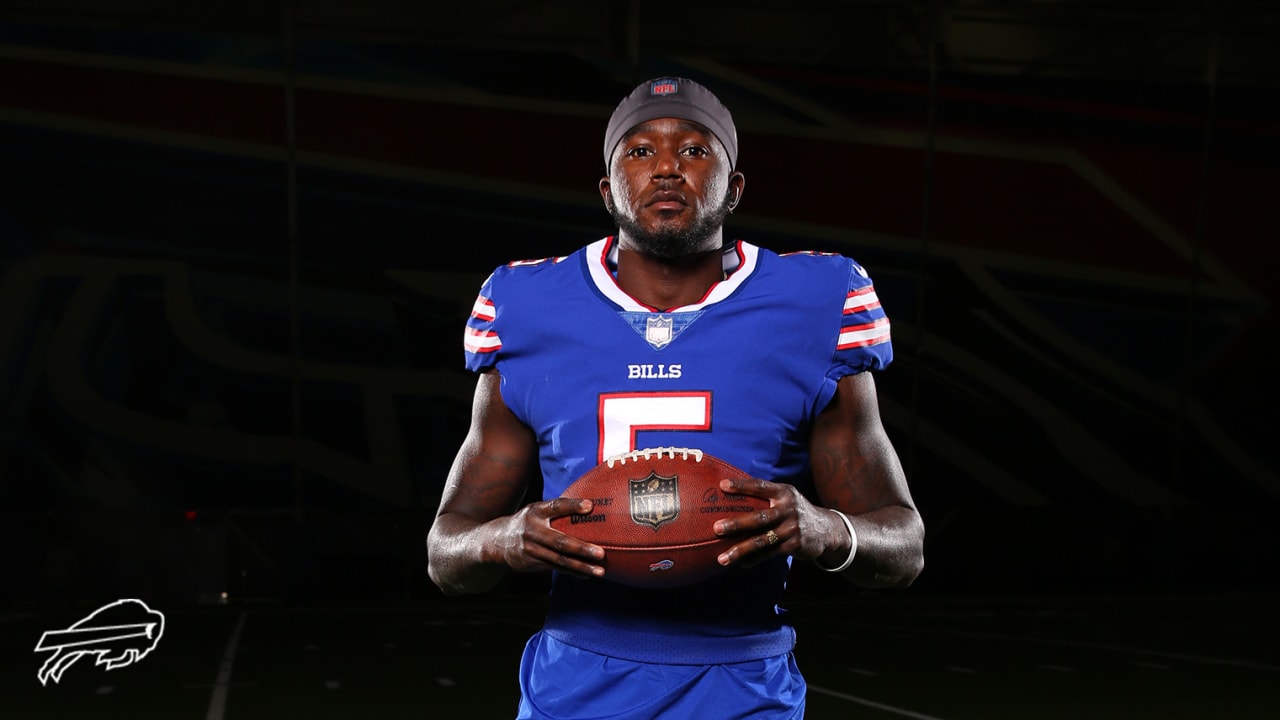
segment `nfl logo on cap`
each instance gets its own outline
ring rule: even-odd
[[[664,78],[652,82],[650,91],[652,95],[656,96],[674,94],[678,92],[678,83],[675,79]]]

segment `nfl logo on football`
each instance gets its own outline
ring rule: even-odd
[[[651,526],[655,531],[664,524],[674,520],[680,515],[680,508],[678,484],[678,476],[660,476],[651,471],[646,478],[630,480],[630,504],[632,520],[636,523]]]

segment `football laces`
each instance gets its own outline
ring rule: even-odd
[[[704,454],[701,450],[690,448],[668,447],[659,447],[636,450],[607,458],[605,462],[610,469],[616,463],[624,465],[629,461],[638,462],[642,459],[646,461],[656,455],[659,459],[665,454],[674,459],[679,455],[682,459],[687,460],[692,456],[695,462],[701,462]]]

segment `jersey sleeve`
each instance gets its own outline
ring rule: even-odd
[[[881,370],[889,365],[893,357],[889,320],[882,307],[871,279],[865,269],[855,261],[849,260],[849,276],[847,292],[843,305],[841,320],[833,358],[828,374],[829,379],[837,380],[845,376],[869,370]]]
[[[496,367],[498,357],[502,344],[497,325],[498,307],[494,297],[494,288],[495,272],[484,281],[474,303],[469,317],[466,323],[464,339],[465,365],[467,369],[476,372],[482,372]]]

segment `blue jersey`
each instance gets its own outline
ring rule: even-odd
[[[513,263],[499,268],[485,281],[466,328],[466,365],[472,371],[499,370],[503,402],[536,434],[545,499],[557,498],[570,483],[605,458],[644,447],[672,446],[702,449],[761,479],[803,484],[808,473],[807,442],[812,422],[833,397],[839,378],[885,367],[892,358],[889,324],[865,270],[849,258],[820,252],[779,255],[744,242],[725,248],[725,276],[698,303],[670,309],[649,308],[625,293],[615,281],[616,241],[606,237],[566,257]],[[795,636],[776,605],[785,583],[788,562],[780,560],[748,570],[738,569],[686,588],[647,592],[606,582],[555,575],[546,631],[562,642],[603,654],[637,661],[688,664],[740,662],[787,653]]]

